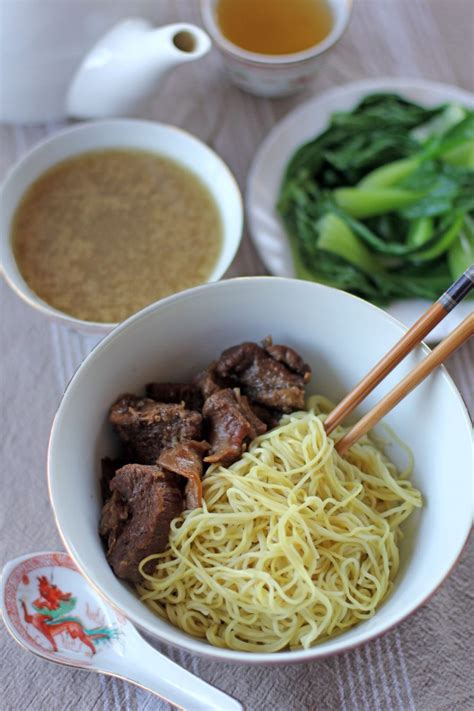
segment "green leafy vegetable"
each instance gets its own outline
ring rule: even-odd
[[[424,193],[397,188],[354,188],[338,188],[332,194],[337,205],[347,212],[350,216],[358,218],[370,217],[410,206],[424,197]]]
[[[450,247],[447,259],[451,274],[453,279],[458,275],[468,269],[469,266],[474,263],[474,221],[466,215],[461,229],[457,238]]]
[[[358,187],[363,189],[384,188],[393,186],[413,174],[417,169],[421,163],[421,159],[418,155],[413,158],[409,158],[401,159],[380,167],[374,170],[368,174],[358,183]]]
[[[474,261],[474,111],[452,104],[427,109],[393,94],[379,94],[366,97],[353,111],[334,113],[328,128],[313,140],[298,149],[288,164],[281,188],[277,207],[288,232],[297,276],[332,285],[381,303],[397,298],[420,297],[434,299]]]
[[[433,219],[429,217],[422,217],[412,221],[407,234],[407,245],[414,247],[419,247],[431,239],[433,232]]]
[[[354,265],[369,275],[374,273],[380,271],[380,267],[369,251],[351,230],[349,226],[339,217],[333,213],[328,213],[319,220],[318,227],[318,248],[337,255]]]

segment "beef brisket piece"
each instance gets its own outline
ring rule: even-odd
[[[214,463],[219,462],[226,466],[237,460],[245,450],[248,443],[258,435],[266,431],[267,427],[255,414],[250,407],[247,398],[237,391],[227,388],[216,392],[205,401],[203,413],[209,424],[209,438],[211,446],[210,454],[204,458],[205,462]]]
[[[181,404],[160,403],[148,398],[143,398],[132,395],[123,395],[112,406],[110,410],[110,420],[115,430],[126,447],[128,459],[135,462],[146,464],[154,464],[162,450],[173,446],[177,443],[188,440],[201,438],[202,416],[198,411],[188,410]]]
[[[165,472],[160,467],[137,464],[128,464],[118,470],[110,485],[112,495],[103,507],[99,530],[107,545],[107,558],[116,575],[135,583],[142,579],[138,569],[139,562],[146,556],[163,551],[167,546],[171,521],[182,512],[183,504],[182,495],[177,483],[175,475]],[[153,562],[148,567],[147,573],[153,571]]]
[[[271,429],[275,427],[279,424],[281,418],[284,413],[280,410],[273,409],[260,404],[253,401],[249,400],[250,407],[254,413],[267,427],[267,429]]]
[[[164,450],[160,455],[158,461],[158,465],[167,470],[186,478],[187,480],[185,491],[185,508],[190,509],[199,508],[202,504],[202,485],[201,481],[203,472],[203,463],[202,459],[204,454],[209,448],[209,444],[204,441],[191,441],[180,443],[169,449]]]
[[[302,375],[305,383],[309,382],[311,375],[311,369],[309,365],[305,363],[299,354],[289,346],[273,344],[271,338],[267,337],[263,342],[263,346],[265,350],[273,359],[286,365],[290,370]]]
[[[212,362],[207,369],[200,372],[193,378],[193,384],[200,389],[203,399],[205,400],[217,391],[233,386],[232,379],[219,377],[216,372],[215,365],[216,367],[216,362]]]
[[[101,460],[101,478],[100,483],[101,487],[102,501],[104,502],[111,496],[110,483],[116,473],[126,462],[121,459],[113,459],[106,457]]]
[[[185,407],[191,410],[201,410],[203,403],[203,397],[200,389],[197,385],[181,383],[150,383],[146,385],[146,392],[148,397],[156,401],[163,403],[184,403]]]
[[[105,502],[102,509],[99,528],[100,535],[106,540],[108,553],[114,549],[116,542],[122,531],[129,516],[129,511],[128,507],[117,491],[114,491]]]
[[[237,345],[225,350],[215,364],[215,370],[217,377],[226,379],[230,378],[250,400],[267,407],[287,413],[304,408],[305,385],[312,375],[309,366],[305,364],[297,353],[287,346],[274,346],[266,339],[264,348],[252,342],[248,342]]]

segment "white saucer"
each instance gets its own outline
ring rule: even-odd
[[[250,170],[247,184],[246,205],[249,228],[260,257],[270,273],[278,276],[295,277],[293,263],[286,234],[275,208],[282,179],[287,164],[296,149],[302,144],[312,139],[325,129],[333,112],[343,110],[351,110],[365,95],[376,92],[396,92],[408,99],[429,106],[451,101],[474,108],[474,95],[457,87],[418,79],[395,79],[388,78],[357,81],[321,93],[295,109],[275,126],[260,146]],[[409,326],[428,308],[429,302],[419,299],[392,302],[385,310]],[[429,335],[428,340],[432,341],[444,338],[473,308],[473,301],[465,301]]]

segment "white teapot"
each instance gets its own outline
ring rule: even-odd
[[[209,49],[211,44],[206,32],[191,24],[179,23],[158,28],[155,24],[160,3],[156,0],[0,0],[0,122],[33,123],[57,120],[70,116],[81,118],[94,118],[110,116],[132,116],[142,111],[145,103],[155,92],[162,76],[176,65],[202,57]]]

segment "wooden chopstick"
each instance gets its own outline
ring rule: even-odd
[[[339,454],[343,455],[357,440],[365,434],[438,366],[469,338],[474,335],[474,311],[395,387],[373,408],[342,438],[337,443],[335,447]]]
[[[365,398],[413,349],[470,291],[474,285],[474,263],[446,291],[415,323],[395,345],[333,410],[328,416],[325,422],[325,429],[327,434],[334,430]]]

